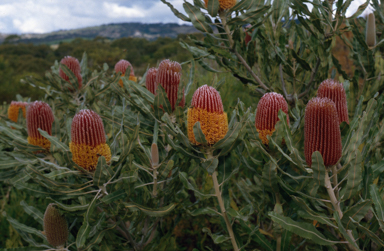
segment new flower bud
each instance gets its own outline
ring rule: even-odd
[[[225,136],[228,130],[228,124],[227,115],[224,111],[222,101],[220,95],[216,89],[209,86],[205,85],[198,88],[193,95],[192,100],[191,108],[188,109],[188,137],[191,142],[196,145],[199,145],[200,143],[196,141],[193,130],[193,126],[194,126],[196,122],[200,122],[201,128],[209,145],[213,145]]]
[[[81,69],[79,61],[75,58],[70,56],[66,56],[59,62],[62,64],[68,67],[73,73],[76,77],[78,81],[79,88],[80,90],[82,86],[82,82]],[[73,87],[74,83],[71,83],[68,76],[64,73],[64,72],[60,67],[59,75],[60,77],[69,83],[70,83]],[[75,91],[72,89],[70,89],[70,91]]]
[[[287,122],[289,125],[288,106],[286,101],[282,95],[274,92],[271,92],[264,94],[257,105],[255,121],[256,130],[258,131],[260,139],[262,140],[262,143],[267,145],[269,142],[266,135],[272,135],[275,130],[275,126],[278,120],[279,122],[278,113],[281,108],[287,115]]]
[[[312,163],[312,156],[313,152],[318,151],[320,152],[323,158],[325,166],[335,165],[340,158],[342,153],[341,135],[339,125],[339,120],[335,104],[330,98],[325,98],[315,97],[310,100],[307,105],[305,111],[305,133],[304,138],[305,142],[304,149],[306,161],[310,167]]]
[[[39,146],[48,150],[51,144],[49,140],[45,138],[39,133],[38,128],[45,131],[50,135],[52,135],[52,124],[54,120],[54,116],[50,106],[46,103],[41,101],[36,101],[30,104],[29,104],[26,115],[27,126],[28,138],[28,143],[34,145]]]
[[[372,47],[376,45],[376,32],[375,17],[374,13],[370,13],[367,17],[366,26],[366,42],[369,47]]]
[[[102,121],[99,115],[93,111],[85,109],[86,110],[80,110],[74,117],[72,121],[71,130],[71,140],[69,147],[73,157],[73,161],[80,166],[89,171],[95,171],[99,156],[104,156],[108,163],[111,159],[111,154],[109,146],[106,144],[106,140],[104,128]]]
[[[129,61],[123,59],[116,63],[115,68],[115,72],[117,73],[121,72],[122,73],[121,77],[125,76],[126,71],[130,66],[130,71],[129,80],[131,80],[135,82],[137,82],[137,78],[135,76],[133,68]],[[122,88],[123,86],[123,82],[120,78],[119,83]]]
[[[236,0],[219,0],[220,8],[221,9],[225,10],[228,9],[232,8],[236,4]],[[205,5],[207,9],[208,3],[209,0],[204,0],[205,1]]]
[[[174,111],[176,107],[177,95],[181,77],[181,69],[182,71],[181,65],[177,62],[171,61],[168,59],[162,61],[159,65],[157,72],[156,79],[156,84],[161,84],[167,94],[168,99],[171,105],[172,111]],[[183,94],[183,98],[179,104],[179,106],[184,107],[185,103],[185,98]]]
[[[157,68],[151,68],[147,71],[146,80],[146,87],[149,91],[155,95],[156,95],[157,84],[156,83]]]
[[[327,79],[321,83],[318,89],[317,96],[323,98],[325,97],[330,99],[335,103],[338,115],[339,120],[339,124],[341,124],[344,120],[348,125],[349,123],[347,101],[345,89],[341,83],[335,80],[331,79]]]
[[[26,102],[22,102],[12,101],[8,109],[8,118],[13,121],[16,122],[17,122],[18,118],[19,110],[22,109],[22,113],[24,118],[26,117],[26,106],[29,104]]]
[[[64,216],[62,216],[57,208],[55,208],[54,203],[50,203],[47,208],[45,212],[43,221],[44,223],[44,232],[49,243],[50,244],[55,247],[60,247],[64,246],[68,238],[69,233],[68,232],[68,227],[67,222]]]

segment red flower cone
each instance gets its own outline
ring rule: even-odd
[[[340,158],[342,153],[341,135],[339,125],[339,120],[335,104],[333,101],[328,98],[315,97],[308,102],[305,112],[305,144],[304,148],[306,161],[310,167],[312,163],[312,156],[313,152],[318,151],[320,152],[323,158],[325,166],[335,165]]]
[[[133,68],[129,61],[123,59],[116,63],[115,68],[115,72],[117,73],[121,72],[122,73],[121,77],[125,76],[126,70],[127,70],[129,66],[131,70],[130,71],[129,80],[131,80],[135,82],[137,82],[137,78],[135,76]],[[122,88],[123,86],[123,82],[120,78],[119,83]]]
[[[321,83],[318,89],[317,96],[322,98],[326,98],[325,97],[330,99],[335,103],[338,115],[339,120],[339,124],[341,124],[344,120],[348,125],[349,123],[347,101],[345,89],[341,83],[335,80],[331,79],[327,79]]]
[[[146,87],[149,91],[155,95],[156,95],[157,84],[156,83],[157,68],[150,68],[147,73],[146,78]]]
[[[76,77],[78,81],[79,88],[80,90],[82,86],[82,82],[81,69],[79,61],[75,58],[70,56],[66,56],[59,62],[62,64],[66,65],[73,73]],[[73,83],[70,83],[69,78],[63,71],[60,67],[59,76],[68,82],[73,86]],[[69,91],[74,91],[73,89]]]
[[[181,66],[178,62],[174,62],[167,59],[162,61],[159,65],[157,72],[156,79],[156,84],[161,84],[165,90],[173,111],[175,110],[177,98],[178,88],[180,83],[181,75],[181,70],[182,70]],[[178,106],[185,107],[185,98],[184,95]]]
[[[190,141],[194,144],[199,145],[195,138],[193,131],[193,127],[196,122],[200,122],[201,128],[204,134],[209,145],[213,145],[225,136],[228,130],[228,126],[227,115],[224,111],[222,101],[220,95],[215,88],[205,85],[197,89],[193,95],[192,101],[191,108],[188,109],[188,136]]]
[[[266,135],[272,135],[275,130],[275,125],[279,120],[278,116],[278,112],[281,108],[287,115],[287,122],[289,125],[288,106],[286,101],[282,95],[274,92],[270,92],[263,95],[259,102],[256,110],[255,125],[263,144],[268,144],[269,142]]]
[[[104,127],[101,119],[98,114],[91,110],[80,110],[74,117],[72,122],[71,131],[71,141],[69,145],[70,150],[72,153],[74,162],[85,169],[91,171],[95,170],[98,160],[98,156],[104,156],[107,162],[109,162],[111,158],[111,154],[110,149],[106,142]]]
[[[39,133],[38,128],[45,131],[50,135],[52,135],[52,124],[54,120],[54,116],[52,110],[48,104],[41,101],[36,101],[30,104],[29,104],[26,115],[27,126],[28,136],[28,143],[34,145],[39,146],[48,150],[51,144],[49,140],[45,138]]]

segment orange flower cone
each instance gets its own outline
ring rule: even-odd
[[[78,81],[79,88],[80,90],[82,86],[82,82],[81,69],[79,61],[75,58],[70,56],[66,56],[59,62],[62,64],[68,67],[73,73],[76,77]],[[61,78],[68,82],[73,86],[73,84],[69,82],[69,77],[65,74],[61,68],[60,69],[59,74]],[[74,89],[70,89],[70,91],[74,91]]]
[[[48,243],[55,247],[59,247],[64,246],[67,240],[69,235],[67,222],[64,216],[60,214],[59,210],[54,207],[55,203],[50,203],[47,208],[45,212],[43,221],[44,223],[44,232],[46,236]]]
[[[236,0],[219,0],[220,8],[221,9],[225,10],[228,9],[232,8],[236,4]],[[205,3],[206,8],[208,4],[208,0],[204,0],[205,2]]]
[[[320,152],[323,158],[325,166],[335,165],[340,158],[342,153],[341,135],[339,125],[339,120],[335,103],[328,98],[315,97],[308,102],[305,111],[305,142],[304,149],[306,161],[310,167],[312,163],[312,156],[313,152],[318,151]]]
[[[12,101],[8,109],[8,118],[13,121],[15,122],[19,121],[18,120],[19,109],[22,109],[23,116],[25,119],[26,115],[26,106],[29,104],[26,102],[22,102]]]
[[[345,89],[341,83],[335,80],[331,79],[327,79],[320,84],[317,95],[318,97],[325,98],[325,97],[330,99],[335,103],[338,115],[339,120],[339,124],[341,124],[344,120],[348,125],[349,123],[347,101]]]
[[[104,128],[102,121],[99,115],[93,111],[84,109],[78,112],[74,117],[72,122],[71,131],[71,140],[69,147],[73,157],[73,161],[80,166],[89,171],[95,171],[99,156],[104,156],[108,163],[111,159],[111,154],[109,146],[106,144],[106,140]]]
[[[30,104],[29,104],[26,115],[27,126],[28,138],[28,143],[34,145],[39,146],[48,150],[51,144],[49,140],[45,138],[39,133],[38,128],[45,131],[50,135],[52,135],[52,124],[54,120],[54,116],[52,111],[50,107],[47,103],[40,101],[36,101]]]
[[[282,95],[274,92],[270,92],[263,95],[259,102],[256,110],[255,125],[263,144],[268,144],[269,142],[266,135],[272,135],[275,130],[275,126],[278,120],[278,113],[281,108],[287,115],[287,122],[289,125],[288,106],[286,101]]]
[[[155,95],[156,95],[157,84],[156,83],[157,68],[150,68],[147,73],[146,78],[146,87],[149,91]]]
[[[161,84],[165,90],[167,94],[167,96],[172,108],[172,111],[174,111],[176,107],[177,95],[181,77],[181,69],[182,71],[181,65],[177,62],[171,61],[167,59],[162,61],[159,65],[157,72],[156,79],[156,84]],[[185,104],[185,95],[182,99],[178,105],[184,108]]]
[[[196,145],[199,145],[200,143],[196,141],[193,130],[193,126],[194,126],[196,122],[200,122],[201,128],[209,145],[213,145],[225,136],[228,130],[228,124],[227,115],[224,111],[222,101],[220,95],[216,89],[210,86],[204,85],[197,89],[192,97],[192,101],[191,108],[188,109],[188,137],[191,142]]]
[[[131,80],[135,82],[137,82],[137,78],[135,76],[133,68],[129,61],[123,59],[116,63],[115,68],[115,72],[117,73],[121,72],[122,73],[121,77],[125,76],[126,70],[127,70],[129,66],[131,70],[130,71],[129,80]],[[119,83],[122,88],[123,86],[123,82],[120,78]]]

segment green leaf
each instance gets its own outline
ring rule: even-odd
[[[91,227],[87,221],[86,220],[80,228],[77,234],[76,239],[76,247],[79,248],[83,247],[91,229]]]
[[[42,225],[43,225],[43,221],[44,217],[43,213],[42,213],[36,208],[32,206],[29,206],[24,200],[20,202],[20,205],[23,206],[24,210],[27,214],[31,216],[38,222]]]
[[[338,244],[343,242],[336,241],[332,241],[325,238],[324,235],[319,232],[313,225],[309,223],[299,222],[293,221],[291,218],[283,216],[273,212],[269,212],[268,214],[272,219],[275,222],[279,224],[285,229],[294,233],[306,239],[310,239],[311,240],[317,244],[322,245],[333,245]]]
[[[367,0],[364,4],[360,5],[354,14],[347,18],[351,20],[354,19],[363,13],[363,12],[367,7],[370,1],[371,0]]]
[[[160,0],[165,4],[168,5],[168,6],[174,14],[177,17],[182,20],[187,22],[191,22],[191,20],[183,14],[178,11],[178,10],[173,7],[173,5],[168,2],[164,0]]]
[[[359,223],[352,219],[350,219],[353,224],[354,224],[363,232],[372,240],[378,244],[379,246],[384,247],[384,241],[377,235],[371,231],[367,228],[359,224]]]
[[[46,198],[49,199],[55,202],[56,205],[60,208],[66,211],[72,212],[86,210],[89,206],[89,204],[81,205],[69,205],[63,204],[49,197]]]
[[[206,20],[204,15],[200,10],[200,9],[187,2],[186,2],[182,4],[185,11],[188,15],[194,27],[202,32],[211,33],[213,32],[212,28],[206,23]]]
[[[349,208],[344,214],[342,220],[343,225],[347,228],[345,229],[351,229],[350,227],[351,219],[352,219],[357,222],[357,223],[361,221],[367,213],[370,208],[371,210],[372,201],[370,200],[365,200],[361,201]]]
[[[347,184],[345,188],[341,191],[341,200],[345,200],[349,199],[359,191],[361,187],[362,179],[362,158],[361,154],[359,150],[356,150],[356,151],[349,154],[353,156],[351,160],[348,160],[348,175]]]
[[[341,232],[344,237],[350,244],[356,248],[356,250],[360,250],[358,246],[348,234],[347,231],[351,231],[352,232],[351,230],[346,230],[342,224],[340,219],[339,214],[337,211],[334,211],[334,217],[337,223],[339,231]]]
[[[164,113],[172,114],[172,108],[166,93],[165,90],[159,82],[156,92],[156,95],[154,101],[154,106],[155,114],[156,118],[161,119]]]
[[[211,237],[215,244],[219,244],[224,242],[225,241],[230,240],[230,238],[223,235],[217,234],[213,234],[209,228],[205,227],[204,227],[202,231],[206,233]]]
[[[46,138],[51,142],[51,146],[50,150],[51,152],[62,151],[69,151],[69,147],[65,144],[60,141],[60,140],[55,137],[50,135],[45,131],[44,131],[39,128],[38,129],[38,130],[42,136]]]
[[[313,177],[316,183],[317,182],[320,186],[324,186],[325,178],[325,173],[326,171],[321,153],[317,151],[315,151],[312,155],[312,163],[311,167],[313,171]]]
[[[275,193],[278,193],[278,185],[277,168],[275,163],[271,161],[270,161],[264,165],[264,168],[262,174],[262,181],[265,189],[266,189]]]
[[[202,131],[199,120],[198,122],[195,123],[193,127],[193,131],[196,141],[200,143],[205,145],[206,144],[208,143],[204,134]]]
[[[123,189],[116,191],[110,194],[109,194],[101,199],[102,202],[106,204],[109,204],[117,200],[120,200],[125,198],[127,194],[126,193],[124,189]]]
[[[164,168],[160,168],[159,173],[159,178],[166,178],[170,172],[171,172],[174,165],[174,161],[173,160],[169,160],[167,164]]]
[[[96,170],[94,174],[93,181],[94,185],[99,187],[106,183],[113,175],[113,172],[106,163],[105,157],[104,156],[100,156],[98,159],[98,164],[97,162]]]
[[[202,208],[196,209],[192,211],[191,211],[188,213],[195,217],[196,216],[202,215],[206,215],[217,216],[221,214],[215,209],[207,207],[208,208]]]
[[[264,16],[267,12],[270,9],[271,5],[264,5],[264,6],[258,9],[245,12],[245,13],[229,21],[228,24],[235,24],[233,23],[240,24],[246,24],[251,23],[258,20],[260,18]]]
[[[197,187],[194,185],[188,180],[187,173],[183,172],[179,172],[179,177],[185,188],[191,190],[195,192],[195,195],[202,197],[209,197],[216,196],[213,194],[205,194],[199,191]],[[193,180],[193,178],[191,176],[189,179]]]
[[[136,211],[138,210],[149,216],[154,217],[162,217],[168,214],[175,208],[177,204],[175,203],[173,203],[167,206],[159,208],[154,209],[142,206],[133,202],[128,202],[130,203],[123,203],[128,210]]]
[[[202,166],[211,176],[213,173],[216,169],[218,165],[219,161],[217,158],[211,158],[206,160],[201,163]]]
[[[216,17],[220,6],[219,1],[220,0],[208,0],[207,6],[207,10],[208,12],[212,17]]]
[[[377,216],[380,221],[384,221],[384,202],[379,192],[379,190],[376,184],[372,184],[369,188],[372,201],[373,201],[375,207],[375,211]],[[383,228],[382,230],[384,230]]]
[[[195,74],[195,60],[191,59],[193,60],[190,60],[191,64],[190,74],[189,76],[189,80],[185,88],[185,96],[187,96],[194,82]]]
[[[3,213],[3,215],[8,221],[12,226],[14,228],[17,230],[20,230],[28,233],[33,234],[43,239],[44,240],[46,240],[46,238],[42,231],[36,229],[28,226],[24,224],[23,224],[7,215],[4,211]]]

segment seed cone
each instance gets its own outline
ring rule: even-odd
[[[222,101],[220,95],[217,90],[212,87],[205,85],[197,89],[194,94],[192,98],[192,107],[188,109],[188,136],[190,141],[194,144],[199,145],[194,136],[193,127],[196,122],[200,122],[201,129],[204,134],[209,145],[213,145],[225,136],[228,130],[228,126],[227,115],[224,111]]]
[[[348,123],[349,125],[349,121],[347,103],[346,92],[341,83],[335,80],[331,79],[327,79],[320,84],[317,95],[318,97],[325,98],[325,97],[330,99],[335,103],[338,115],[339,120],[339,124],[340,124],[344,121]]]
[[[26,115],[27,126],[28,136],[28,143],[34,145],[39,146],[48,150],[51,144],[49,140],[45,138],[39,133],[38,128],[39,128],[45,131],[50,135],[52,135],[52,124],[54,120],[54,116],[52,110],[48,104],[41,101],[36,101],[30,104],[29,104]]]
[[[325,98],[315,97],[308,102],[305,112],[305,156],[307,164],[311,167],[312,161],[312,156],[313,152],[318,151],[320,152],[323,158],[325,166],[335,165],[340,158],[342,153],[341,135],[339,125],[339,121],[335,103],[330,98]]]
[[[219,0],[220,8],[221,9],[225,10],[228,9],[232,8],[236,3],[236,0]],[[203,0],[205,1],[205,5],[207,9],[208,1],[208,0]]]
[[[73,161],[88,171],[92,171],[96,169],[97,162],[99,156],[104,156],[107,162],[109,162],[111,158],[111,154],[110,149],[106,142],[104,127],[101,119],[99,115],[93,111],[84,109],[86,110],[80,110],[74,117],[72,122],[71,131],[71,141],[69,145],[70,150],[73,156]]]
[[[123,59],[116,63],[115,68],[115,72],[117,73],[121,72],[122,73],[121,77],[125,76],[126,71],[129,66],[131,70],[130,71],[129,80],[131,80],[135,82],[137,82],[137,78],[135,76],[133,68],[129,61]],[[122,88],[123,86],[123,82],[120,78],[119,83]]]
[[[78,81],[79,88],[80,90],[82,86],[82,82],[81,69],[79,61],[75,58],[70,56],[66,56],[59,62],[62,64],[66,65],[73,73],[76,77]],[[73,86],[73,82],[72,84],[69,80],[69,77],[65,74],[61,68],[60,69],[59,74],[61,78],[68,82]],[[70,91],[74,91],[74,89],[70,89]]]
[[[26,106],[29,104],[26,102],[22,102],[12,101],[8,109],[8,118],[11,120],[15,122],[17,122],[18,119],[19,109],[22,109],[23,116],[25,119],[26,115]]]
[[[156,84],[161,84],[165,90],[168,98],[171,105],[172,111],[174,111],[176,107],[177,95],[181,77],[181,69],[182,71],[181,65],[177,62],[171,61],[167,59],[162,61],[159,65],[157,72],[156,79]],[[184,107],[185,105],[185,99],[184,94],[179,106]]]
[[[272,135],[275,130],[275,126],[278,120],[278,113],[281,108],[287,115],[287,122],[289,125],[288,106],[286,101],[282,95],[274,92],[270,92],[263,95],[259,102],[256,110],[255,125],[263,144],[268,144],[269,142],[266,135]]]
[[[149,91],[155,95],[156,93],[157,86],[156,82],[157,68],[150,68],[147,73],[146,78],[146,87]]]
[[[366,26],[366,42],[368,46],[372,47],[376,45],[376,32],[375,17],[374,13],[370,13],[367,17]]]
[[[64,216],[60,215],[60,212],[53,206],[56,204],[52,203],[50,204],[49,204],[45,212],[44,217],[44,230],[47,240],[52,246],[57,247],[65,245],[66,242],[68,238],[69,233],[68,232],[68,226]]]

